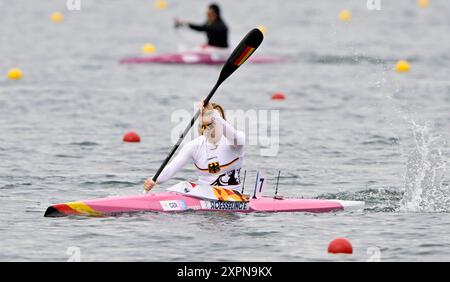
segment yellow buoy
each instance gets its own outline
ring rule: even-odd
[[[418,0],[417,3],[420,8],[427,8],[429,5],[429,0]]]
[[[395,67],[395,70],[398,72],[408,72],[410,69],[410,65],[408,61],[404,60],[399,60],[401,61],[398,61]]]
[[[152,44],[150,43],[146,43],[141,49],[142,52],[148,54],[156,52],[156,47]]]
[[[55,23],[59,23],[63,21],[64,17],[64,15],[60,12],[55,12],[51,14],[51,21]]]
[[[267,33],[267,29],[264,25],[260,25],[259,27],[258,25],[258,28],[263,34],[264,35],[268,34]]]
[[[8,79],[13,80],[19,80],[21,79],[23,75],[21,70],[17,68],[13,68],[9,70],[7,75]]]
[[[155,9],[162,10],[167,8],[168,6],[167,2],[164,0],[155,0],[154,5]]]
[[[351,19],[352,15],[350,11],[346,10],[342,10],[339,14],[339,19],[342,21],[347,21]]]

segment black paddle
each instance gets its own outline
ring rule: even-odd
[[[212,89],[208,95],[204,100],[204,106],[206,106],[220,85],[250,57],[253,53],[259,46],[263,39],[263,35],[260,30],[255,28],[246,35],[235,49],[226,62],[222,69],[218,79],[215,85]],[[181,144],[184,138],[189,132],[191,128],[194,124],[200,114],[200,110],[198,110],[192,119],[190,123],[186,128],[179,138],[177,142],[172,149],[152,179],[155,182],[178,148]]]

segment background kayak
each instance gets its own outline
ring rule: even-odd
[[[227,56],[217,56],[213,54],[209,53],[197,52],[187,52],[185,53],[178,53],[158,55],[153,56],[137,57],[133,57],[124,59],[119,62],[122,64],[142,64],[146,63],[169,64],[193,64],[216,65],[220,65],[226,62]],[[259,64],[265,64],[278,63],[284,61],[284,58],[280,57],[270,56],[258,56],[256,55],[248,60],[248,63]]]

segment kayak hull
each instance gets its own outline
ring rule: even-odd
[[[208,53],[194,52],[189,52],[187,53],[177,53],[143,57],[136,57],[126,58],[120,61],[121,64],[146,64],[150,63],[157,64],[168,64],[191,65],[221,65],[225,63],[228,56],[219,56],[212,54]],[[283,57],[265,56],[256,56],[249,59],[248,62],[255,64],[267,64],[278,63],[284,61]]]
[[[233,202],[212,200],[204,199],[183,195],[173,192],[163,192],[161,193],[153,193],[142,195],[136,195],[104,198],[58,204],[48,207],[45,213],[44,217],[56,217],[73,215],[80,216],[111,216],[125,213],[148,212],[171,212],[194,211],[201,211],[210,212],[210,211],[247,213],[252,212],[309,212],[316,213],[338,211],[352,209],[360,209],[364,207],[364,202],[314,199],[276,199],[269,197],[262,197],[255,199],[251,199],[247,202]]]

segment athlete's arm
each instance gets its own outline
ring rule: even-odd
[[[200,25],[189,23],[187,23],[187,26],[192,29],[196,31],[198,31],[202,32],[207,30],[207,25],[205,24]]]
[[[192,159],[194,144],[190,143],[188,143],[184,146],[182,148],[175,158],[165,167],[159,176],[157,180],[157,183],[163,183],[170,179],[171,178],[178,172],[190,161],[192,161]]]
[[[191,142],[184,145],[177,155],[163,170],[157,179],[156,183],[150,178],[145,181],[144,186],[145,191],[149,191],[157,184],[165,182],[171,178],[185,166],[188,162],[192,160],[193,150],[195,145]]]
[[[228,121],[224,120],[217,110],[213,110],[213,114],[214,120],[217,124],[217,126],[222,126],[223,130],[223,134],[224,136],[230,143],[235,149],[242,149],[245,144],[245,135],[242,131],[237,131]]]

